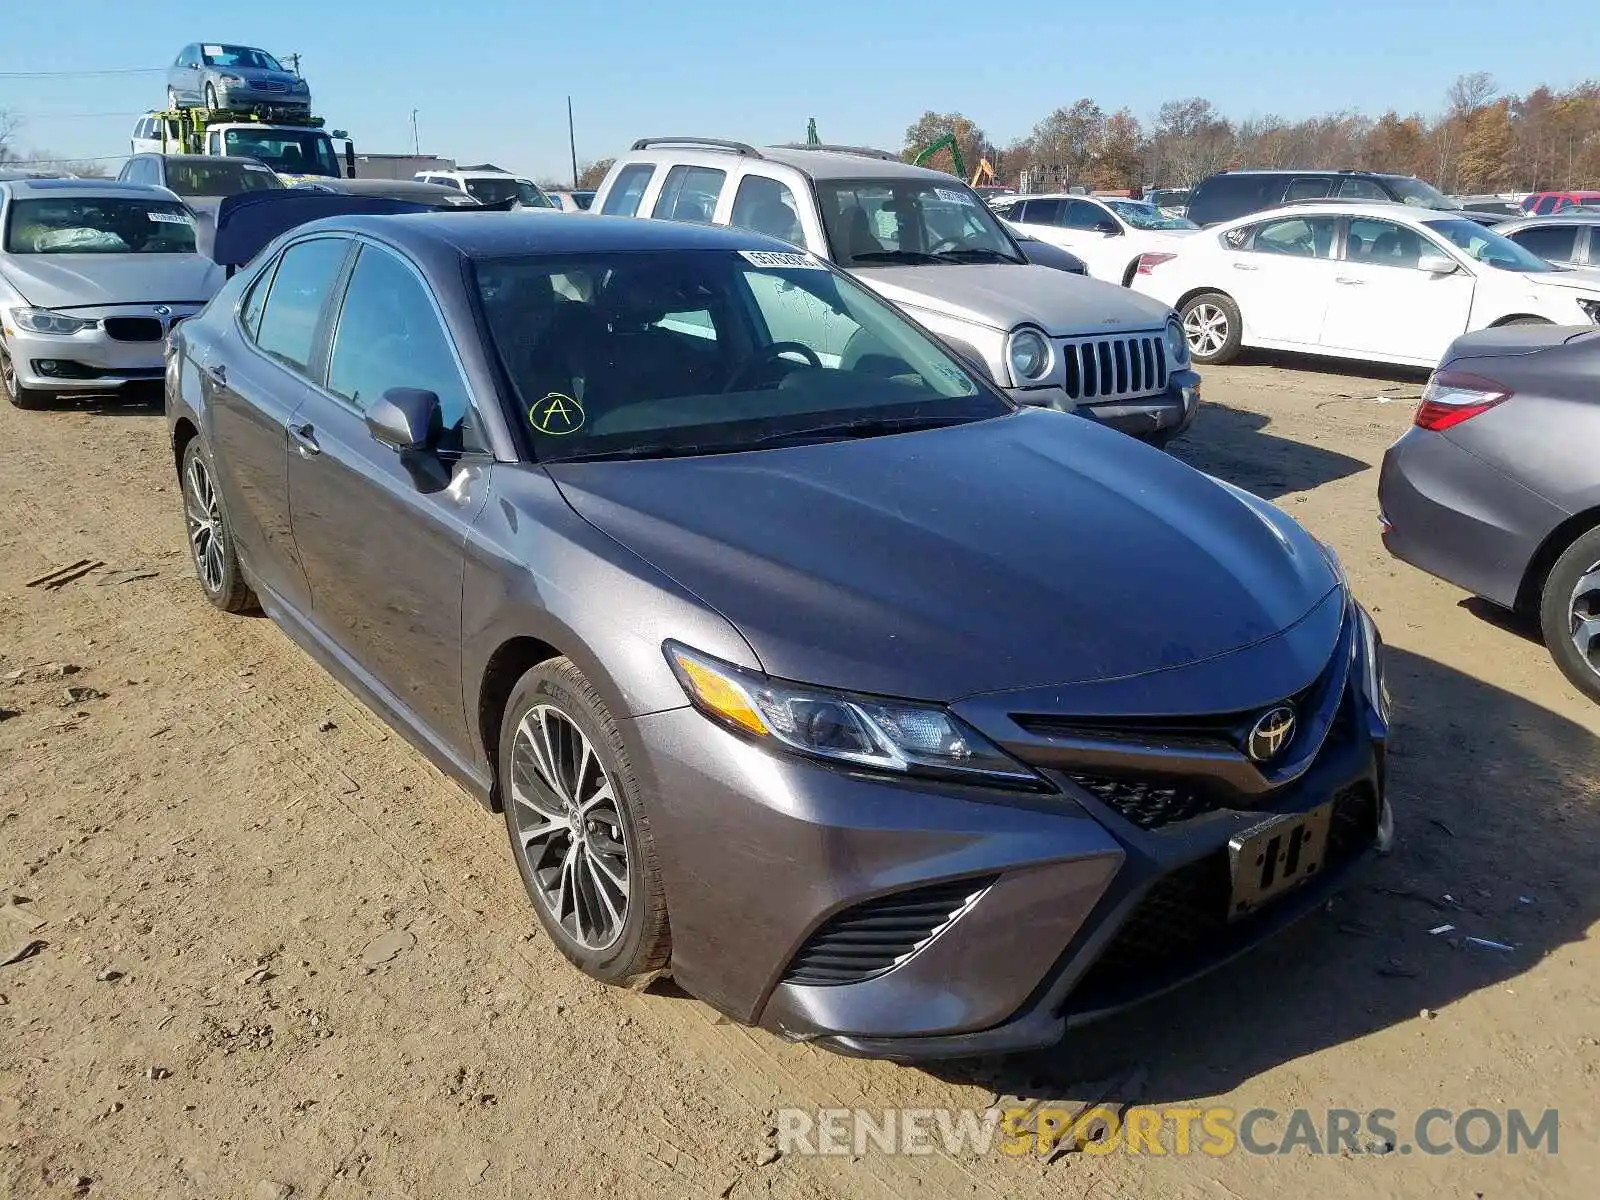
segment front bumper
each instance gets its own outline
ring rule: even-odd
[[[6,349],[22,387],[55,392],[103,392],[136,383],[158,381],[163,377],[165,336],[175,324],[198,311],[199,305],[172,306],[172,313],[158,314],[136,308],[116,310],[108,317],[96,312],[73,313],[102,320],[101,326],[65,336],[35,334],[22,329],[8,319],[2,328]],[[103,324],[105,320],[150,322],[134,341],[112,338]]]
[[[1171,437],[1183,432],[1193,424],[1200,405],[1200,375],[1190,370],[1173,372],[1164,391],[1152,396],[1098,400],[1076,399],[1061,387],[1004,389],[1019,404],[1055,408],[1082,416],[1134,436],[1147,438],[1157,435]]]
[[[1386,452],[1381,468],[1378,492],[1384,545],[1393,556],[1506,608],[1515,606],[1527,568],[1539,546],[1570,514],[1456,444],[1444,433],[1413,428]]]
[[[298,94],[278,91],[261,91],[247,84],[218,87],[218,103],[225,109],[248,110],[252,109],[263,110],[275,109],[294,110],[310,110],[311,100],[309,93]]]
[[[1358,659],[1338,680],[1339,736],[1330,733],[1309,770],[1251,806],[1219,807],[1159,828],[1145,828],[1073,783],[1064,770],[1039,767],[1060,793],[1036,795],[868,778],[793,758],[769,755],[685,708],[633,720],[655,806],[651,815],[673,926],[673,974],[681,986],[736,1019],[846,1053],[909,1060],[1010,1052],[1052,1045],[1072,1026],[1149,998],[1228,961],[1320,904],[1391,825],[1384,796],[1386,725],[1360,687],[1359,654],[1346,631],[1335,653]],[[1331,802],[1337,807],[1322,871],[1242,920],[1228,921],[1230,839],[1274,816],[1305,812]],[[876,969],[860,965],[879,952],[888,955]]]

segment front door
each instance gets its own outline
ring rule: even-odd
[[[314,623],[356,674],[380,691],[423,736],[464,759],[469,743],[461,680],[461,613],[465,541],[488,493],[493,461],[483,452],[456,352],[428,287],[414,267],[387,249],[364,243],[352,271],[330,342],[325,388],[298,411],[291,429],[289,492],[294,535],[309,580]],[[365,411],[388,390],[398,386],[426,389],[440,397],[443,430],[440,453],[401,453],[375,440],[365,423]]]
[[[1332,250],[1337,220],[1332,216],[1298,215],[1271,219],[1229,233],[1223,258],[1229,265],[1218,287],[1232,295],[1240,310],[1247,342],[1265,341],[1303,346],[1316,345],[1333,284],[1334,264]]]
[[[1451,342],[1464,332],[1470,315],[1475,281],[1464,269],[1444,276],[1419,269],[1424,255],[1457,261],[1440,245],[1412,227],[1374,218],[1352,218],[1349,222],[1343,258],[1336,266],[1335,282],[1321,339],[1327,349],[1435,365]]]

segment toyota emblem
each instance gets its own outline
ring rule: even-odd
[[[1252,727],[1246,741],[1245,750],[1249,758],[1258,763],[1265,763],[1275,758],[1292,739],[1296,725],[1295,712],[1287,706],[1278,706],[1268,711],[1258,718]]]

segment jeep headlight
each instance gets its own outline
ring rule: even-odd
[[[1190,353],[1189,346],[1181,325],[1175,316],[1168,320],[1165,331],[1165,341],[1169,358],[1173,365],[1179,367],[1187,365]]]
[[[1047,376],[1052,366],[1052,350],[1049,342],[1041,332],[1036,329],[1024,327],[1016,330],[1008,338],[1006,356],[1007,364],[1014,381],[1018,383],[1035,382]]]
[[[97,321],[72,317],[45,309],[20,307],[9,310],[9,317],[20,329],[37,334],[68,336],[96,327]]]
[[[1045,790],[1044,780],[942,706],[871,697],[772,679],[669,641],[662,648],[682,688],[697,709],[730,730],[769,749],[895,775],[949,778],[1004,787]]]

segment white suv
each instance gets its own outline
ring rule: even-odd
[[[590,209],[601,215],[660,218],[744,227],[788,241],[840,266],[979,364],[1017,402],[1079,412],[1160,445],[1191,424],[1199,401],[1199,377],[1190,369],[1188,347],[1172,309],[1121,288],[1034,263],[980,198],[958,178],[909,165],[884,152],[845,147],[756,147],[714,139],[641,139],[611,167]]]
[[[532,181],[489,166],[447,170],[420,171],[414,174],[413,179],[418,182],[431,183],[451,187],[469,195],[481,205],[494,205],[514,202],[523,208],[556,208],[554,202]]]

